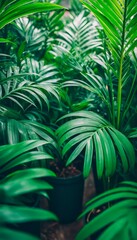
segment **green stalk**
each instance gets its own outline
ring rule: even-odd
[[[126,20],[127,4],[127,0],[125,0],[124,16],[123,17],[123,29],[122,36],[121,51],[120,61],[119,70],[118,86],[117,106],[117,129],[121,128],[120,127],[121,117],[121,110],[122,94],[122,83],[123,67],[124,51],[125,35]]]
[[[113,126],[115,126],[115,118],[114,103],[114,97],[113,84],[110,72],[108,69],[109,74],[108,72],[109,81],[110,93],[111,107],[111,117]]]
[[[136,81],[137,71],[136,73],[131,86],[130,91],[127,98],[125,105],[125,110],[123,114],[122,120],[123,122],[129,109],[136,93],[137,91],[137,87],[135,83],[136,83]]]

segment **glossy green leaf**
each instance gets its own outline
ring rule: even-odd
[[[18,18],[32,14],[39,12],[51,11],[63,9],[64,8],[60,6],[55,4],[47,3],[36,3],[32,1],[27,2],[21,1],[17,2],[17,1],[14,3],[6,9],[6,5],[5,8],[1,14],[0,17],[1,22],[0,23],[0,28],[2,28],[6,25],[13,21],[14,20]]]
[[[104,155],[102,145],[101,140],[98,134],[99,133],[95,133],[93,138],[94,140],[95,146],[96,162],[96,167],[97,175],[99,179],[101,178],[104,172]]]
[[[12,168],[20,165],[23,164],[31,162],[32,163],[33,161],[50,160],[54,158],[48,154],[44,152],[36,151],[30,151],[32,152],[22,154],[21,156],[17,157],[12,160],[8,160],[10,161],[4,165],[0,172],[1,172],[1,173],[6,171]]]
[[[41,181],[30,179],[23,179],[21,176],[20,178],[20,182],[17,178],[15,179],[8,179],[7,183],[5,183],[1,184],[1,189],[6,192],[5,193],[6,197],[14,197],[22,195],[28,193],[26,194],[35,193],[38,191],[44,191],[48,189],[48,190],[53,188],[52,186],[45,181]],[[31,171],[30,172],[31,174]],[[31,177],[32,179],[32,176]],[[34,177],[35,179],[35,176]],[[5,179],[4,180],[5,182]]]
[[[83,240],[90,236],[91,235],[109,224],[111,224],[114,222],[115,222],[121,218],[127,218],[127,215],[130,214],[128,207],[132,209],[133,206],[133,208],[137,206],[135,200],[125,200],[125,201],[117,203],[118,204],[114,205],[110,208],[109,208],[98,215],[94,220],[89,222],[78,234],[76,238],[76,240]]]
[[[56,222],[57,218],[53,213],[52,213],[46,210],[45,210],[34,208],[14,206],[2,205],[1,204],[0,209],[1,222],[6,223],[18,223],[34,221],[38,221],[55,220]]]
[[[36,237],[23,232],[21,232],[14,230],[8,229],[5,227],[1,227],[0,235],[0,239],[8,239],[12,240],[19,239],[34,240],[38,240],[38,238]]]
[[[84,164],[83,173],[85,178],[89,176],[91,169],[93,157],[93,141],[92,136],[90,140],[90,137],[86,144],[85,154],[84,159]]]
[[[75,160],[77,156],[79,156],[82,151],[86,145],[87,144],[87,140],[83,140],[85,141],[80,142],[76,148],[75,146],[75,149],[71,154],[68,159],[66,163],[66,165],[68,165],[74,161],[72,160]],[[69,144],[68,146],[68,151],[69,149]]]
[[[33,169],[29,168],[31,169],[25,169],[16,171],[8,175],[9,176],[5,178],[6,182],[7,180],[11,181],[15,180],[19,178],[22,180],[25,179],[25,180],[35,178],[47,177],[51,176],[53,177],[55,176],[55,172],[54,174],[51,170],[42,168],[31,168]]]
[[[87,203],[87,207],[86,208],[81,216],[85,215],[91,211],[96,208],[100,208],[100,206],[103,206],[109,203],[109,207],[107,208],[98,215],[82,228],[78,234],[76,238],[76,239],[80,240],[85,239],[96,232],[100,233],[99,237],[97,238],[102,240],[107,237],[108,240],[113,239],[114,239],[119,236],[121,240],[128,239],[136,239],[136,227],[137,221],[136,223],[137,203],[137,184],[129,181],[130,182],[122,182],[119,186],[119,187],[112,189],[94,198]],[[105,227],[106,228],[102,231],[100,230],[104,228]]]
[[[25,152],[26,152],[43,145],[47,143],[44,141],[37,141],[29,140],[27,141],[26,141],[19,143],[11,145],[8,145],[0,146],[0,153],[2,161],[0,162],[0,166],[2,166],[12,159]]]

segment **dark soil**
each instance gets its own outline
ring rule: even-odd
[[[79,175],[81,171],[75,166],[73,165],[75,164],[72,164],[68,166],[65,166],[61,164],[63,163],[57,160],[55,161],[51,161],[49,165],[49,167],[55,174],[56,172],[57,177],[67,178],[68,177]]]

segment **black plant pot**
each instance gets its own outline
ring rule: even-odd
[[[19,230],[26,233],[30,234],[40,239],[40,222],[34,221],[35,222],[30,222],[22,223],[18,225],[18,230]]]
[[[82,209],[83,197],[84,185],[84,181],[83,176],[84,175],[80,174],[79,175],[71,177],[65,178],[60,178],[58,177],[49,179],[49,183],[54,187],[54,189],[49,191],[49,195],[50,199],[49,202],[49,206],[50,210],[56,214],[58,216],[60,223],[65,224],[71,223],[71,222],[75,221],[78,216],[81,213]]]

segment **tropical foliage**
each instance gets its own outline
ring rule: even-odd
[[[23,0],[24,1],[20,0],[19,1],[15,0],[10,1],[10,4],[9,1],[5,1],[1,0],[0,3],[1,12],[0,15],[0,28],[2,28],[6,25],[10,23],[14,20],[24,16],[32,14],[41,12],[57,10],[58,9],[62,9],[62,7],[55,4],[47,3],[42,3],[38,1],[29,0],[31,1]]]
[[[133,175],[137,146],[136,142],[137,132],[136,123],[137,107],[137,70],[136,66],[137,62],[136,51],[137,44],[136,15],[137,5],[136,0],[122,0],[108,1],[80,0],[70,1],[69,5],[70,9],[65,12],[61,6],[57,5],[61,0],[18,0],[6,1],[0,0],[0,64],[0,133],[1,171],[0,190],[2,198],[0,217],[1,239],[19,238],[34,239],[34,237],[24,235],[16,230],[7,229],[7,224],[36,220],[57,219],[50,213],[37,209],[36,210],[24,206],[24,198],[33,193],[40,194],[52,187],[38,179],[45,176],[54,175],[51,171],[39,167],[47,167],[49,161],[54,159],[65,160],[67,165],[73,162],[79,156],[83,156],[83,172],[85,177],[89,176],[91,168],[95,166],[96,173],[99,179],[109,183],[109,187],[113,187],[113,180],[117,180],[117,176]],[[110,207],[82,230],[76,239],[84,239],[91,234],[105,227],[109,227],[99,239],[114,239],[118,236],[125,239],[134,239],[136,222],[133,208],[136,212],[135,200],[136,196],[136,185],[132,182],[127,182],[109,192],[89,202],[83,214],[110,201]],[[128,228],[132,233],[132,238],[126,232],[122,230],[127,222]],[[15,208],[19,216],[15,218]],[[130,215],[130,220],[134,225],[129,223],[128,214]],[[117,216],[121,216],[117,224]],[[112,227],[117,230],[112,233]],[[89,229],[92,225],[94,230]]]
[[[0,81],[0,135],[1,133],[0,145],[1,160],[0,167],[0,194],[1,198],[0,203],[0,239],[37,239],[37,238],[24,232],[21,224],[32,222],[50,220],[57,220],[57,217],[52,213],[48,211],[36,208],[30,207],[35,202],[30,202],[40,195],[48,197],[46,190],[53,188],[45,181],[45,177],[54,176],[56,174],[45,168],[34,168],[31,166],[41,166],[41,162],[44,162],[44,167],[46,166],[45,162],[54,158],[46,152],[45,148],[52,142],[54,147],[54,133],[49,129],[39,123],[44,118],[44,114],[40,114],[43,108],[49,109],[49,96],[53,96],[58,102],[58,89],[51,83],[36,83],[35,79],[39,79],[43,76],[43,72],[39,74],[43,65],[34,59],[33,54],[37,54],[41,43],[40,49],[42,52],[42,42],[45,38],[45,34],[32,26],[32,22],[28,17],[34,13],[57,10],[61,10],[62,7],[48,2],[13,0],[15,1],[0,1],[0,26],[1,30],[0,37],[1,62]],[[25,66],[28,62],[29,65],[35,63],[35,70],[31,69],[28,71]],[[25,141],[28,139],[38,139],[35,141]],[[19,18],[27,15],[26,18],[20,19]],[[39,138],[43,138],[43,141],[39,141]],[[34,110],[39,108],[38,112]],[[35,121],[39,118],[39,122]],[[40,180],[44,177],[44,181]],[[33,127],[35,130],[33,133]]]
[[[0,120],[1,144],[5,144],[9,143],[11,144],[30,139],[41,139],[41,138],[54,144],[55,138],[54,133],[44,125],[39,124],[48,122],[50,126],[48,114],[51,99],[59,104],[59,90],[55,80],[50,79],[55,73],[55,67],[49,65],[48,67],[44,66],[44,60],[42,59],[46,51],[49,47],[51,41],[48,41],[52,36],[59,20],[63,14],[63,11],[59,11],[59,15],[55,11],[53,14],[49,14],[49,10],[57,10],[63,8],[55,4],[47,3],[39,3],[36,1],[14,1],[10,3],[1,1],[1,3],[3,18],[4,20],[4,14],[8,9],[10,13],[12,9],[17,8],[18,17],[22,16],[22,11],[25,15],[29,15],[29,6],[34,10],[30,13],[48,11],[44,16],[43,12],[43,21],[49,17],[49,19],[42,28],[39,29],[34,25],[38,22],[39,15],[17,19],[13,24],[9,24],[2,28],[1,35],[1,54],[2,58],[1,61],[2,65],[1,70],[0,93]],[[51,28],[47,28],[48,22],[49,20]],[[52,74],[47,72],[52,69]],[[8,37],[7,38],[5,43],[4,36]],[[32,7],[36,5],[37,9]],[[14,37],[17,40],[14,42]],[[43,46],[44,41],[45,41],[45,45]],[[42,6],[39,9],[38,6]],[[39,58],[37,57],[39,53]]]
[[[35,204],[28,201],[32,199],[32,195],[36,194],[39,195],[43,194],[44,196],[49,197],[45,191],[52,188],[46,181],[39,180],[43,177],[55,176],[55,174],[49,170],[42,168],[29,168],[29,169],[25,167],[28,162],[32,162],[37,160],[41,161],[42,159],[46,159],[50,160],[52,157],[48,154],[44,152],[39,152],[35,149],[45,144],[45,141],[34,141],[30,140],[15,144],[10,145],[6,145],[0,146],[0,153],[1,157],[0,168],[0,194],[1,198],[0,203],[0,239],[17,239],[20,237],[22,240],[24,237],[29,240],[38,239],[26,233],[20,232],[20,223],[29,222],[41,221],[48,220],[57,220],[56,216],[48,211],[36,208],[31,207],[27,204]]]
[[[136,16],[136,1],[116,1],[113,3],[110,1],[107,3],[103,1],[80,1],[90,10],[91,10],[102,26],[105,34],[102,38],[104,48],[99,56],[94,60],[100,63],[102,71],[97,73],[96,73],[94,68],[92,72],[87,71],[81,71],[83,78],[70,81],[66,81],[63,85],[63,87],[70,87],[68,86],[80,87],[97,96],[101,100],[95,114],[93,111],[77,112],[65,116],[67,122],[58,129],[57,133],[59,137],[60,145],[63,146],[63,154],[71,153],[69,158],[68,163],[72,162],[77,156],[85,150],[84,169],[84,175],[87,177],[90,171],[89,166],[91,166],[95,155],[95,162],[98,178],[103,176],[110,177],[115,173],[117,168],[121,168],[121,171],[129,171],[130,167],[134,165],[135,159],[135,155],[133,147],[129,139],[130,137],[130,133],[135,126],[132,120],[136,115],[136,94],[137,90],[136,85],[136,32],[135,28]],[[74,150],[74,145],[76,146]]]
[[[137,209],[137,183],[133,182],[122,182],[118,187],[113,189],[98,196],[91,200],[86,204],[86,208],[83,213],[82,216],[87,214],[95,209],[99,209],[101,206],[105,206],[109,203],[109,207],[105,210],[101,212],[98,216],[87,223],[84,227],[78,234],[76,238],[76,240],[83,240],[88,238],[91,234],[91,238],[96,232],[101,232],[101,234],[97,236],[99,240],[108,239],[108,240],[113,239],[122,239],[120,240],[128,239],[128,240],[132,239],[136,239],[137,229],[137,223],[136,219]]]

